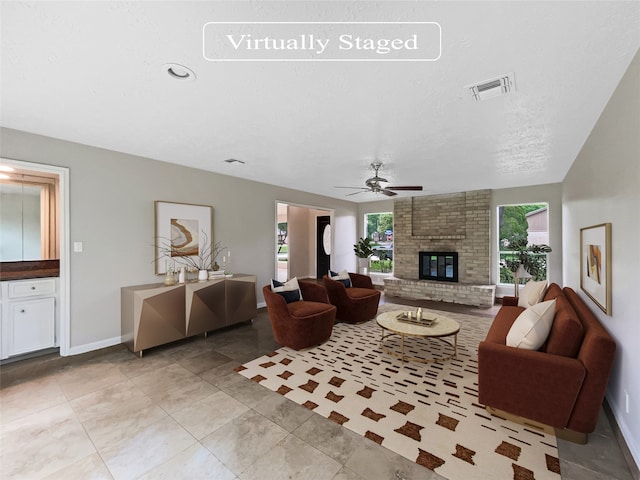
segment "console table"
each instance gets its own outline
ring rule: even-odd
[[[121,288],[121,326],[123,343],[132,351],[142,357],[143,350],[238,323],[250,320],[257,315],[256,286],[257,276],[245,274],[234,274],[233,276],[166,286],[162,283],[130,286]]]

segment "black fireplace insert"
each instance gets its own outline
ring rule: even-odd
[[[419,279],[453,282],[458,282],[458,252],[419,252]]]

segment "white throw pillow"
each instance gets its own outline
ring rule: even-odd
[[[528,308],[541,302],[546,292],[547,285],[547,281],[535,281],[531,280],[526,283],[524,287],[520,292],[518,300],[518,306],[524,308]]]
[[[343,270],[338,273],[329,270],[329,275],[331,279],[337,280],[342,279],[346,279],[350,278],[348,271],[346,269],[344,270]]]
[[[538,350],[545,342],[550,332],[554,320],[556,299],[539,303],[523,311],[517,318],[513,324],[506,338],[506,343],[508,346],[531,350]]]
[[[329,270],[329,275],[328,275],[330,279],[341,282],[346,288],[350,288],[352,286],[352,282],[351,281],[350,276],[346,269],[344,270],[343,270],[338,273],[332,272],[334,271]]]
[[[287,303],[303,300],[301,290],[298,282],[297,277],[295,277],[284,283],[278,281],[272,278],[271,285],[271,290],[275,293],[282,295],[285,299]]]

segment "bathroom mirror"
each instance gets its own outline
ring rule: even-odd
[[[0,261],[43,260],[42,251],[41,226],[41,187],[14,183],[9,184],[0,184]]]
[[[38,172],[16,171],[5,173],[0,180],[0,262],[12,262],[59,259],[57,224],[57,176],[44,175]]]

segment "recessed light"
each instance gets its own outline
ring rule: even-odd
[[[12,167],[4,165],[0,165],[0,171],[3,172],[13,172],[16,170]]]
[[[185,66],[179,64],[173,63],[168,63],[163,65],[163,70],[172,78],[177,80],[188,81],[192,81],[196,79],[196,74],[189,68]]]

